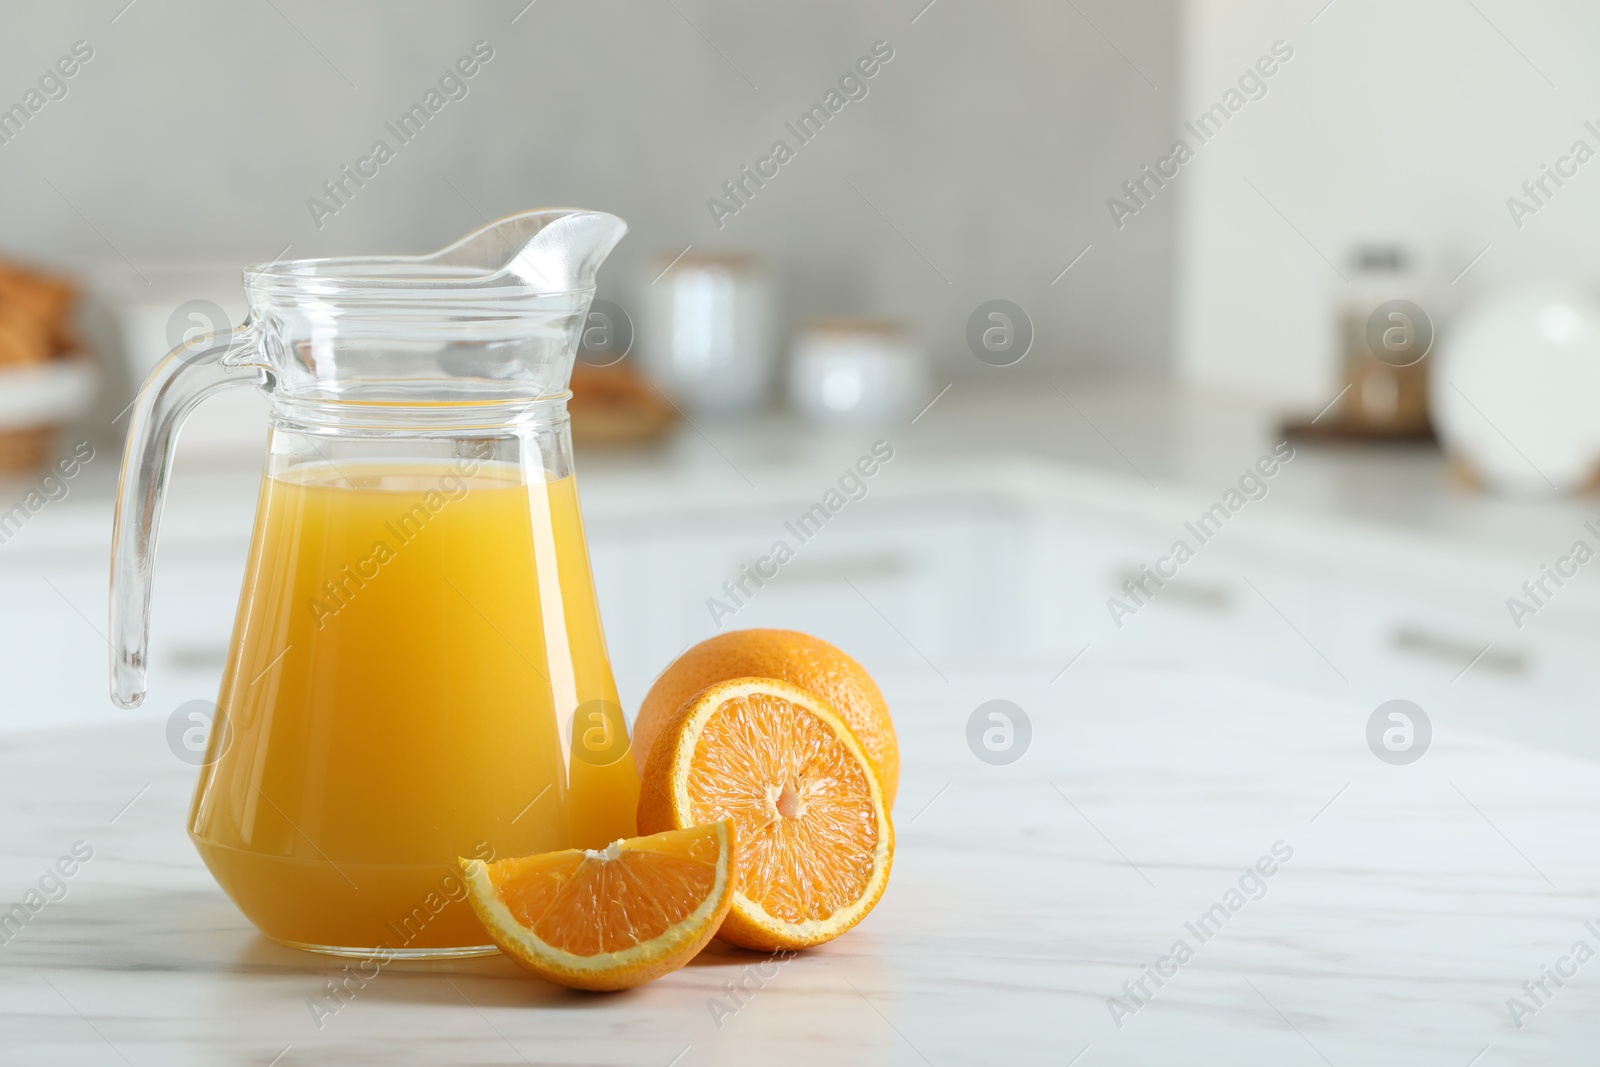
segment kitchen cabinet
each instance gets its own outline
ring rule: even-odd
[[[590,538],[610,648],[624,693],[643,684],[688,645],[728,628],[779,627],[810,632],[852,652],[869,667],[914,664],[930,667],[1007,656],[1028,640],[1028,611],[1017,611],[1027,579],[1026,522],[1005,498],[958,491],[944,495],[909,494],[871,498],[849,507],[803,544],[785,522],[806,507],[802,500],[751,510],[743,507],[591,524]],[[744,576],[781,539],[795,554],[760,586]],[[747,593],[726,586],[743,578]]]
[[[727,627],[773,626],[806,630],[839,644],[872,670],[911,670],[935,678],[954,670],[1010,664],[1109,664],[1225,671],[1374,707],[1390,698],[1417,701],[1442,729],[1489,731],[1531,744],[1600,757],[1600,718],[1591,711],[1600,683],[1600,591],[1573,579],[1519,631],[1504,606],[1553,545],[1571,544],[1559,521],[1501,545],[1458,539],[1374,518],[1368,496],[1350,496],[1333,514],[1290,498],[1290,482],[1238,513],[1119,627],[1106,606],[1113,596],[1132,603],[1124,583],[1169,552],[1176,539],[1196,540],[1184,523],[1207,509],[1209,494],[1167,477],[1160,490],[1083,463],[1017,454],[955,458],[919,455],[908,445],[861,500],[850,502],[802,545],[787,524],[811,506],[838,466],[772,446],[761,462],[743,461],[763,490],[714,484],[706,471],[644,455],[583,466],[585,522],[607,638],[625,708],[635,708],[657,672],[686,646]],[[0,665],[13,685],[0,727],[14,729],[118,717],[105,695],[105,573],[110,507],[108,479],[46,509],[0,552]],[[254,505],[253,472],[188,473],[175,482],[163,526],[154,596],[150,712],[214,697],[233,620]],[[784,539],[796,550],[772,579],[736,601],[724,587]],[[1492,528],[1494,502],[1448,498],[1435,493],[1416,508]],[[1340,488],[1354,478],[1336,456],[1324,480]],[[1313,459],[1299,459],[1295,476],[1314,483]],[[713,619],[711,598],[735,610]]]

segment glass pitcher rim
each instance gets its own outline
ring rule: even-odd
[[[291,293],[310,297],[347,298],[369,296],[390,299],[408,294],[432,297],[455,295],[466,297],[502,296],[509,299],[568,298],[594,294],[596,286],[549,289],[503,273],[464,266],[429,263],[424,256],[354,256],[350,257],[314,257],[254,264],[242,270],[245,290],[263,295]],[[349,268],[350,273],[341,273],[337,268]]]
[[[386,300],[413,295],[420,299],[493,297],[519,301],[593,296],[593,272],[628,228],[624,221],[611,213],[572,207],[552,207],[514,212],[491,221],[441,249],[421,254],[386,254],[278,259],[249,265],[241,272],[246,293],[264,297],[305,297],[335,300],[368,298]],[[551,272],[552,260],[529,254],[538,246],[563,269]],[[547,281],[550,273],[565,274],[564,284]]]

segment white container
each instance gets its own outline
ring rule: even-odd
[[[120,272],[107,271],[92,280],[93,291],[107,303],[116,323],[126,369],[128,394],[116,404],[120,408],[167,353],[183,341],[241,322],[248,311],[239,266],[193,265],[145,266],[143,277],[131,279]],[[267,405],[260,393],[250,389],[229,389],[200,405],[184,422],[179,453],[189,461],[225,464],[255,462],[265,452]],[[118,422],[118,431],[126,429],[125,422]]]
[[[681,256],[646,289],[646,311],[640,356],[647,371],[684,407],[695,413],[737,416],[760,407],[771,384],[776,354],[775,323],[771,285],[752,257],[732,255]]]
[[[866,319],[833,319],[813,321],[795,338],[788,374],[788,396],[793,407],[806,418],[816,421],[878,422],[910,413],[920,401],[927,401],[928,379],[925,353],[904,324],[890,320]]]
[[[1577,492],[1600,472],[1600,425],[1594,413],[1600,409],[1600,301],[1584,289],[1559,283],[1525,287],[1495,296],[1467,310],[1444,338],[1431,381],[1431,404],[1438,433],[1448,452],[1464,460],[1491,491],[1510,496],[1544,497]]]

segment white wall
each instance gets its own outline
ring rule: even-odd
[[[292,256],[434,249],[493,216],[529,206],[575,204],[615,211],[634,226],[602,282],[621,303],[654,275],[653,259],[686,246],[757,250],[782,274],[790,317],[869,312],[910,318],[951,374],[994,375],[965,349],[964,322],[977,303],[1001,296],[1023,305],[1037,322],[1036,352],[1013,372],[1034,375],[1086,367],[1160,368],[1167,365],[1171,216],[1166,207],[1114,241],[1103,240],[1103,196],[1121,180],[1121,163],[1161,145],[1170,122],[1176,53],[1176,0],[1080,0],[1078,7],[1116,43],[1114,48],[1071,7],[1039,0],[993,5],[918,1],[757,4],[718,0],[539,0],[516,19],[526,0],[470,3],[146,0],[98,0],[83,4],[8,4],[0,15],[0,106],[7,106],[80,37],[96,50],[64,99],[48,104],[13,143],[0,145],[0,253],[68,263],[250,262],[270,258],[292,242]],[[719,233],[704,203],[880,38],[891,42],[896,56],[831,126]],[[497,49],[463,101],[451,103],[340,213],[317,230],[304,203],[343,164],[352,162],[478,38]],[[1049,282],[1091,240],[1097,247],[1060,285]],[[899,235],[847,183],[848,179],[890,218]]]
[[[1593,238],[1600,221],[1600,159],[1591,162],[1518,230],[1505,201],[1581,137],[1600,151],[1600,139],[1583,129],[1584,119],[1600,120],[1600,82],[1592,47],[1600,37],[1600,6],[1572,0],[1338,0],[1320,13],[1327,0],[1189,0],[1184,11],[1182,120],[1210,105],[1278,38],[1293,46],[1294,58],[1271,79],[1268,97],[1247,104],[1181,174],[1174,349],[1180,377],[1206,387],[1248,390],[1316,409],[1337,391],[1332,309],[1350,290],[1321,255],[1346,272],[1350,246],[1366,239],[1396,239],[1418,250],[1432,274],[1432,289],[1417,299],[1448,327],[1449,310],[1495,286],[1542,274],[1589,282],[1600,275],[1600,251]],[[1486,244],[1491,249],[1458,283],[1449,283]],[[1248,179],[1289,221],[1264,203]]]

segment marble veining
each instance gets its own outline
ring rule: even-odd
[[[727,986],[766,958],[715,945],[691,966],[640,991],[600,996],[574,994],[533,980],[502,958],[387,966],[321,1027],[309,1005],[342,963],[287,950],[259,938],[211,881],[183,833],[194,771],[166,750],[161,719],[135,716],[118,725],[12,735],[0,742],[0,904],[17,900],[81,840],[94,854],[65,880],[66,892],[0,947],[0,1062],[8,1064],[639,1064],[1197,1064],[1592,1064],[1600,1042],[1600,961],[1588,963],[1517,1029],[1505,1002],[1581,938],[1600,948],[1584,922],[1600,919],[1600,863],[1592,833],[1600,807],[1600,766],[1438,726],[1431,751],[1410,767],[1381,764],[1363,740],[1368,708],[1208,674],[1082,664],[1052,685],[1053,666],[976,674],[914,672],[882,678],[901,729],[903,760],[896,867],[881,907],[847,938],[784,963],[754,993],[733,998]],[[966,720],[978,703],[999,695],[1024,707],[1034,725],[1030,750],[1012,765],[987,766],[966,749]],[[1187,928],[1279,841],[1294,854],[1203,943]],[[1182,939],[1194,954],[1130,1014],[1116,1018],[1107,1003]]]

